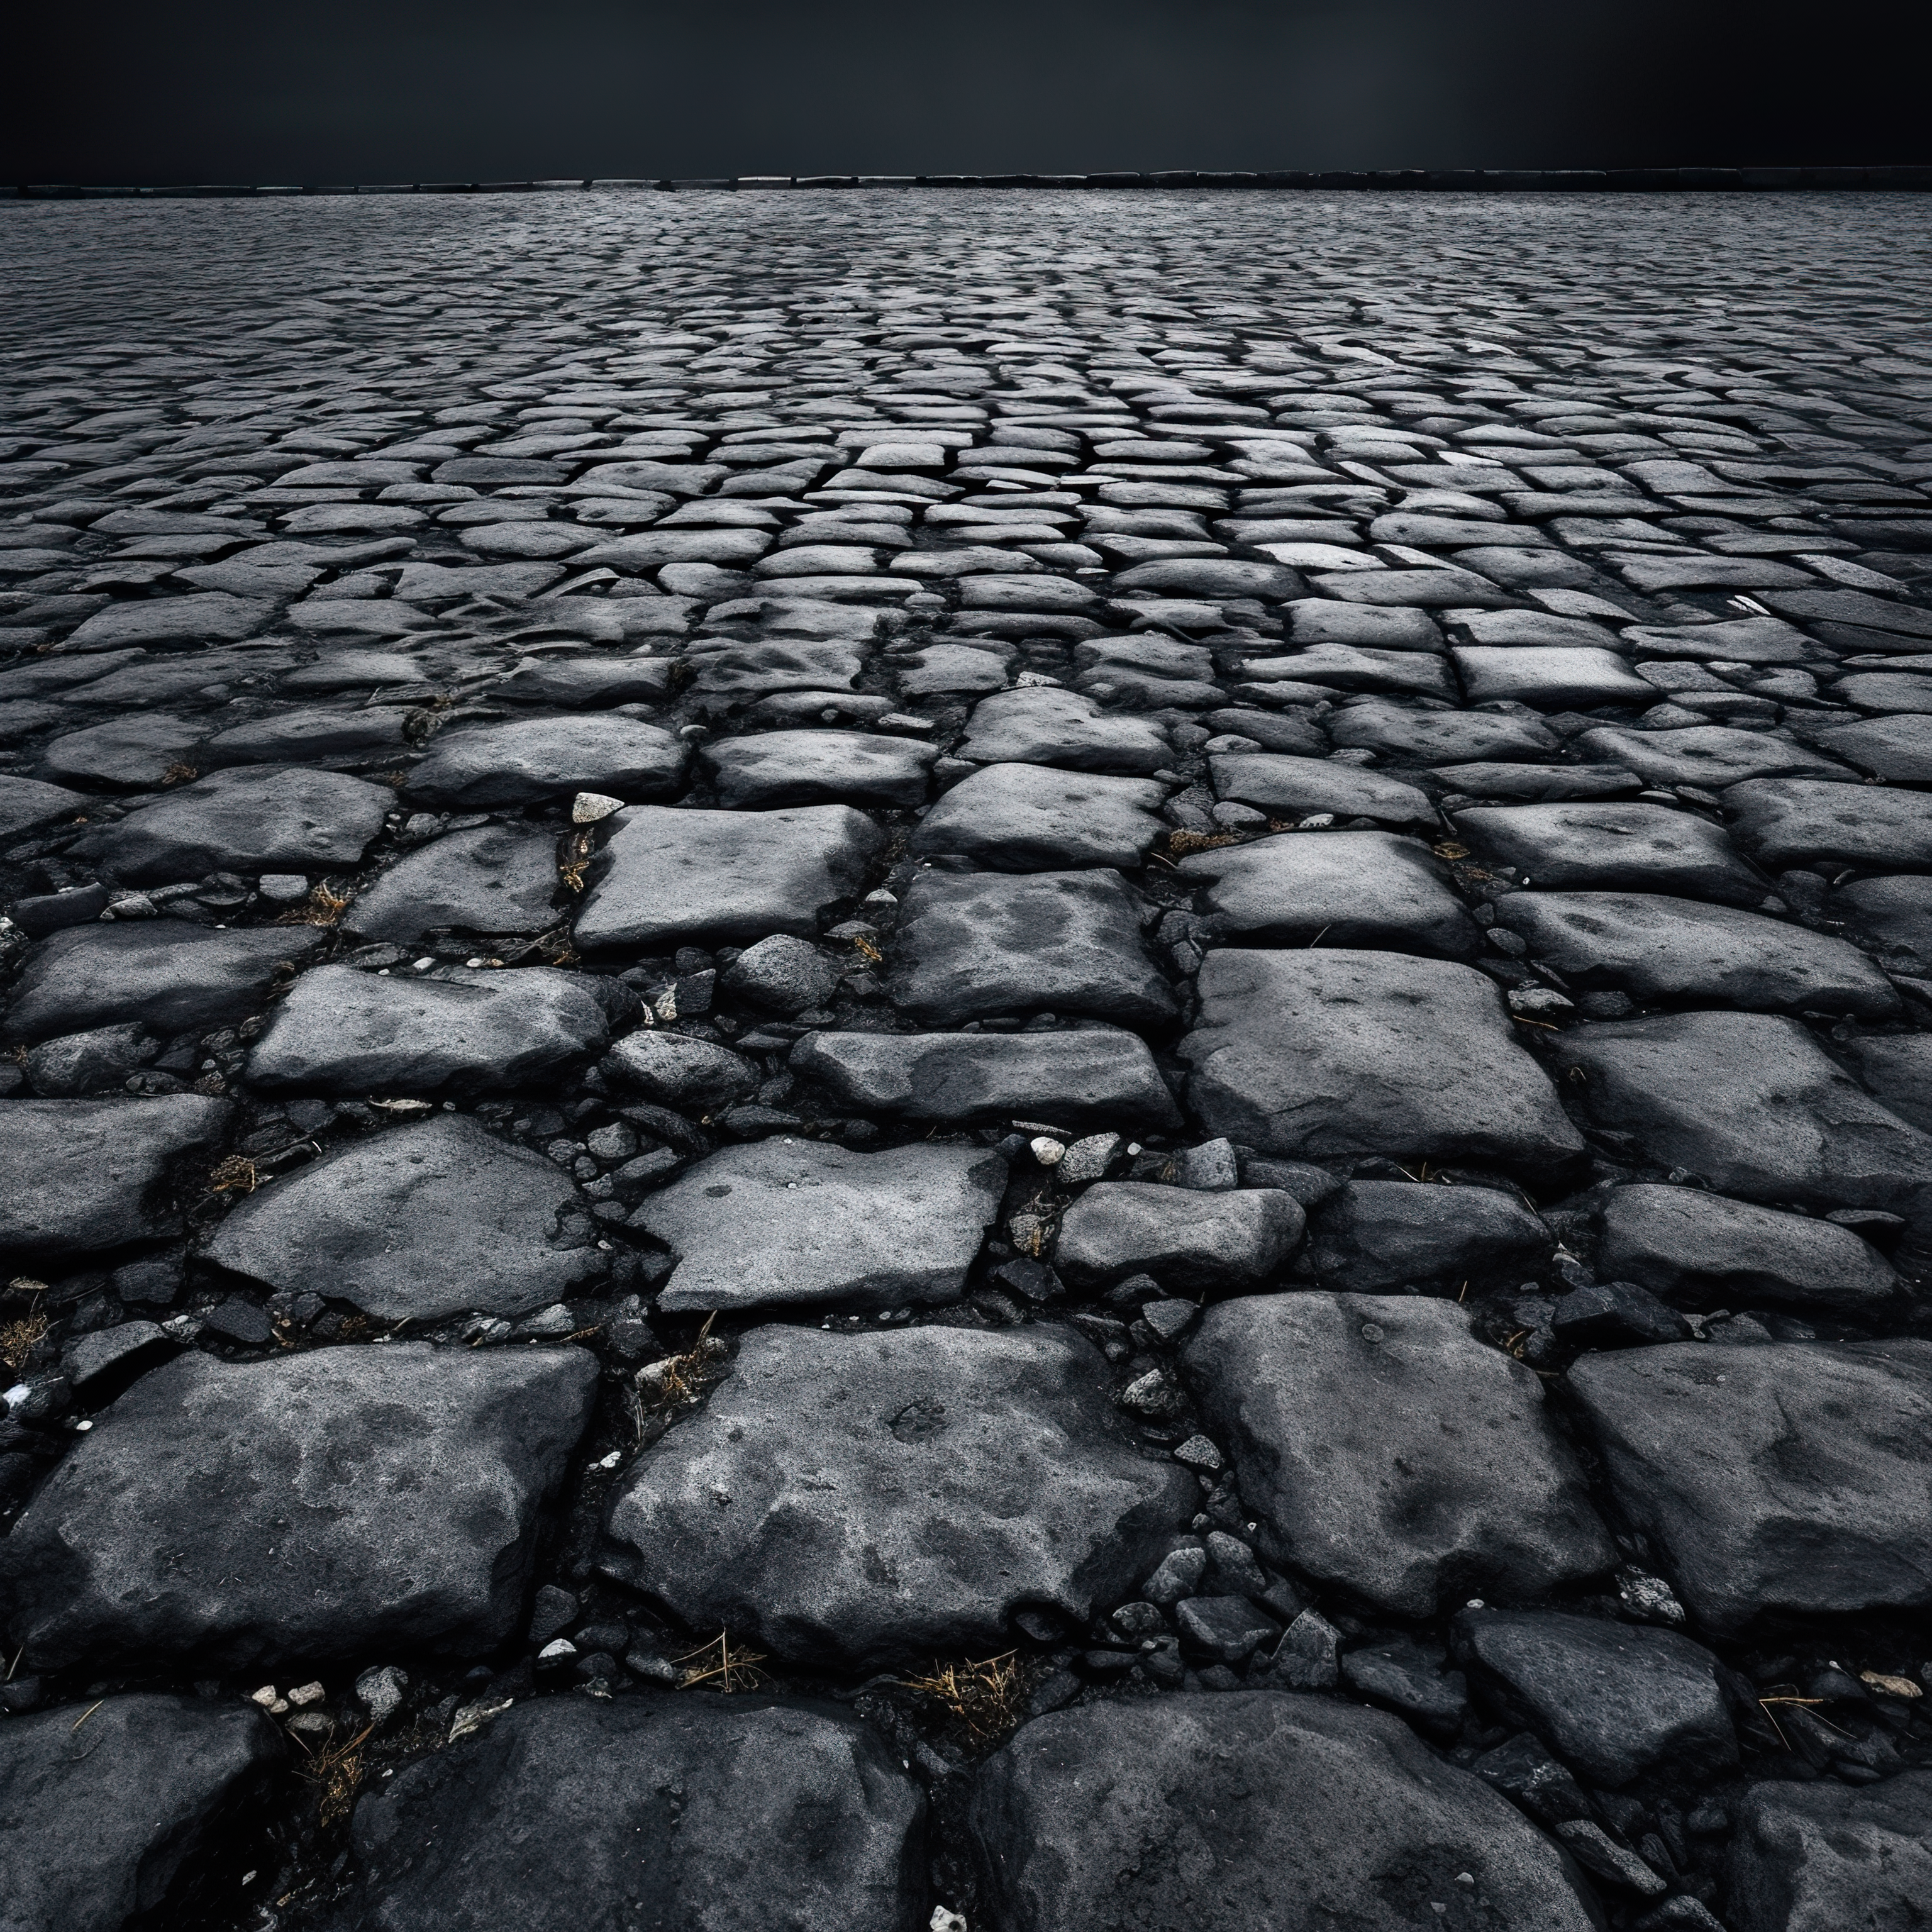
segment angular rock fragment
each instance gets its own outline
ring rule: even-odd
[[[1802,926],[1736,909],[1648,893],[1534,892],[1510,893],[1496,903],[1497,921],[1526,940],[1532,957],[1556,969],[1576,987],[1616,988],[1644,1004],[1680,1000],[1793,1013],[1809,1010],[1877,1021],[1897,1016],[1899,997],[1882,973],[1855,946]]]
[[[1600,647],[1479,646],[1454,646],[1450,653],[1471,704],[1500,700],[1556,709],[1588,710],[1613,705],[1648,705],[1655,699],[1654,690],[1630,671],[1624,658],[1613,649]]]
[[[1850,1616],[1868,1611],[1922,1610],[1932,1599],[1932,1342],[1901,1340],[1840,1344],[1798,1343],[1714,1348],[1691,1342],[1586,1354],[1569,1372],[1570,1388],[1622,1510],[1657,1545],[1676,1591],[1695,1618],[1718,1634],[1736,1634],[1765,1616]]]
[[[1366,750],[1406,761],[1420,763],[1492,760],[1540,762],[1555,757],[1561,742],[1541,722],[1515,714],[1406,709],[1393,704],[1365,700],[1348,706],[1328,722],[1329,736],[1337,747]]]
[[[321,966],[298,979],[249,1056],[248,1079],[266,1092],[456,1094],[521,1085],[605,1044],[611,1019],[590,976],[536,968],[510,972],[447,970],[436,978],[388,978],[346,966]]]
[[[1096,1026],[1035,1034],[862,1034],[825,1030],[809,1034],[793,1048],[788,1063],[792,1072],[824,1086],[840,1106],[866,1113],[962,1124],[1022,1116],[1036,1117],[1073,1129],[1112,1125],[1167,1132],[1180,1125],[1179,1112],[1146,1045],[1136,1035],[1114,1028]]]
[[[1076,1285],[1099,1283],[1139,1273],[1151,1273],[1166,1286],[1178,1290],[1224,1292],[1257,1286],[1280,1267],[1300,1240],[1305,1216],[1292,1196],[1276,1189],[1233,1190],[1204,1193],[1188,1188],[1129,1182],[1101,1183],[1089,1187],[1064,1215],[1054,1255],[1058,1270]]]
[[[1512,1038],[1504,1007],[1494,983],[1468,967],[1382,952],[1301,950],[1292,952],[1227,950],[1210,954],[1198,974],[1201,1022],[1178,1049],[1193,1070],[1186,1096],[1190,1114],[1206,1130],[1266,1152],[1315,1160],[1376,1154],[1545,1169],[1571,1160],[1583,1145],[1540,1068]]]
[[[0,1101],[0,1254],[11,1261],[58,1260],[108,1251],[130,1243],[160,1238],[180,1231],[183,1204],[200,1192],[229,1126],[232,1110],[228,1102],[197,1095],[176,1094],[151,1099],[111,1100],[11,1100]]]
[[[1864,1038],[1846,1042],[1847,1052],[1859,1082],[1880,1102],[1912,1126],[1932,1132],[1932,1035],[1918,1033]]]
[[[1910,1770],[1873,1786],[1852,1788],[1831,1780],[1804,1786],[1782,1781],[1750,1786],[1737,1811],[1736,1832],[1729,1846],[1727,1917],[1742,1932],[1834,1932],[1849,1924],[1910,1926],[1932,1892],[1932,1773]]]
[[[43,1484],[0,1547],[0,1593],[10,1635],[34,1666],[208,1666],[229,1672],[340,1662],[387,1651],[477,1658],[503,1642],[521,1612],[542,1508],[554,1496],[590,1417],[597,1378],[595,1358],[580,1349],[476,1352],[399,1341],[380,1348],[329,1348],[238,1366],[189,1352],[144,1377],[110,1407]]]
[[[1031,764],[1078,770],[1148,775],[1171,764],[1174,755],[1163,728],[1154,720],[1104,712],[1092,698],[1062,689],[1029,686],[988,696],[974,707],[968,735],[956,754],[982,764]]]
[[[1459,1612],[1454,1626],[1457,1655],[1510,1722],[1526,1726],[1547,1742],[1562,1760],[1595,1786],[1615,1790],[1654,1765],[1694,1775],[1718,1775],[1737,1761],[1738,1745],[1713,1654],[1675,1631],[1551,1612],[1507,1612],[1485,1609]]]
[[[584,947],[652,950],[670,943],[747,944],[777,932],[815,937],[820,909],[857,892],[884,840],[878,827],[862,814],[844,806],[818,806],[757,813],[645,806],[631,809],[614,818],[602,878],[586,897],[575,924],[578,944]]]
[[[254,1707],[172,1694],[121,1695],[10,1718],[0,1738],[0,1844],[8,1875],[7,1920],[13,1925],[80,1932],[119,1932],[180,1904],[182,1894],[205,1875],[228,1834],[241,1835],[247,1815],[264,1799],[286,1754],[273,1725]]]
[[[956,854],[998,869],[1018,872],[1079,867],[1136,868],[1164,827],[1155,815],[1167,796],[1167,786],[1148,779],[1063,772],[1040,765],[1009,764],[982,767],[955,786],[929,810],[914,837],[912,850],[922,855]]]
[[[1486,862],[1508,865],[1526,876],[1523,882],[1549,891],[1605,890],[1645,893],[1665,892],[1755,908],[1771,890],[1770,884],[1736,854],[1722,830],[1691,813],[1653,805],[1606,802],[1465,808],[1454,817],[1457,829]]]
[[[640,802],[674,794],[682,781],[686,754],[683,744],[669,731],[631,718],[580,714],[452,730],[434,740],[429,754],[410,774],[406,789],[411,798],[442,808],[466,809],[542,802],[588,790]]]
[[[1776,1210],[1691,1187],[1641,1185],[1618,1186],[1609,1194],[1603,1210],[1599,1262],[1605,1274],[1642,1285],[1679,1306],[1782,1307],[1850,1314],[1882,1309],[1894,1298],[1900,1285],[1890,1266],[1856,1233],[1832,1222]]]
[[[58,819],[74,818],[94,802],[88,795],[68,788],[10,774],[0,774],[0,838],[10,840]]]
[[[8,1042],[27,1042],[122,1023],[138,1023],[158,1037],[200,1032],[238,1022],[261,1006],[278,972],[293,970],[324,944],[322,932],[302,927],[222,931],[170,918],[124,924],[86,925],[54,934],[31,951],[14,985],[2,1035]]]
[[[386,789],[346,775],[291,767],[248,767],[219,771],[82,836],[72,849],[124,883],[140,886],[201,878],[212,872],[302,872],[356,865],[380,832],[394,796]]]
[[[1495,1932],[1588,1932],[1599,1920],[1568,1856],[1480,1780],[1442,1762],[1395,1718],[1324,1698],[1252,1689],[1222,1696],[1095,1702],[1034,1720],[979,1769],[967,1816],[975,1864],[998,1925],[1097,1932],[1127,1925],[1187,1925],[1198,1932],[1246,1932],[1264,1924],[1296,1932],[1346,1925],[1351,1932],[1412,1932],[1432,1900]]]
[[[1051,1610],[1082,1624],[1153,1566],[1196,1499],[1194,1479],[1178,1465],[1144,1458],[1111,1402],[1100,1352],[1069,1330],[1042,1325],[1000,1333],[931,1327],[848,1336],[789,1326],[753,1330],[705,1408],[643,1452],[626,1472],[606,1514],[607,1567],[698,1630],[732,1628],[787,1659],[868,1670],[896,1661],[998,1649],[1016,1611]]]
[[[551,904],[560,886],[554,837],[546,831],[504,823],[447,833],[403,857],[356,897],[341,918],[344,926],[371,940],[410,941],[439,928],[506,935],[539,932],[560,917]]]
[[[670,1312],[840,1301],[880,1308],[949,1299],[958,1294],[1005,1186],[1005,1162],[984,1148],[919,1144],[872,1155],[819,1142],[773,1139],[726,1149],[698,1163],[644,1203],[634,1222],[680,1258],[658,1304]]]
[[[1756,860],[1773,871],[1823,861],[1888,872],[1932,870],[1932,796],[1922,792],[1794,778],[1768,778],[1733,788],[1724,800],[1738,843]]]
[[[1025,874],[921,872],[906,895],[901,922],[890,949],[888,982],[894,1004],[911,1018],[932,1027],[1039,1011],[1089,1015],[1129,1024],[1160,1024],[1177,1011],[1173,994],[1148,957],[1141,939],[1143,904],[1118,873],[1098,870]]]
[[[702,1112],[722,1107],[754,1091],[763,1078],[754,1063],[725,1048],[679,1033],[653,1028],[633,1033],[616,1043],[600,1065],[603,1072],[651,1102],[673,1108]]]
[[[411,1932],[428,1923],[513,1923],[526,1932],[624,1932],[645,1909],[663,1926],[742,1932],[784,1922],[860,1932],[905,1932],[925,1904],[920,1788],[872,1728],[831,1707],[698,1693],[675,1699],[550,1699],[520,1705],[370,1790],[357,1808],[352,1829],[355,1881],[346,1919],[367,1932]]]
[[[579,1200],[568,1172],[527,1149],[489,1134],[470,1118],[449,1114],[353,1142],[244,1199],[217,1228],[204,1250],[210,1261],[274,1288],[343,1300],[386,1321],[432,1320],[469,1309],[513,1316],[557,1301],[602,1270],[602,1258],[582,1231],[573,1235],[562,1223]]]
[[[1532,1370],[1474,1337],[1465,1311],[1444,1300],[1305,1292],[1225,1301],[1208,1312],[1183,1363],[1216,1439],[1230,1450],[1245,1503],[1260,1520],[1262,1553],[1394,1614],[1426,1617],[1442,1604],[1469,1596],[1527,1598],[1608,1568],[1615,1550],[1590,1503],[1580,1467],[1545,1413],[1544,1391]]]
[[[1214,754],[1210,761],[1216,796],[1293,820],[1318,814],[1364,818],[1395,826],[1437,823],[1434,807],[1426,794],[1415,786],[1356,766],[1321,758],[1256,753],[1227,753]]]
[[[766,808],[836,802],[902,808],[913,808],[926,802],[936,748],[902,738],[838,730],[771,731],[716,741],[704,748],[700,760],[713,776],[719,804],[728,808]]]
[[[1513,1285],[1536,1273],[1548,1258],[1555,1239],[1547,1226],[1512,1196],[1493,1187],[1417,1186],[1401,1181],[1350,1181],[1320,1206],[1311,1226],[1305,1258],[1324,1287],[1370,1294],[1412,1287],[1461,1287],[1478,1296],[1491,1285]]]
[[[1384,949],[1466,961],[1481,950],[1481,932],[1420,844],[1388,832],[1354,831],[1291,838],[1277,836],[1248,844],[1193,853],[1180,861],[1183,875],[1207,881],[1203,899],[1223,932],[1258,946]]]
[[[1642,730],[1604,726],[1582,732],[1575,741],[1580,753],[1594,761],[1624,766],[1656,786],[1690,785],[1717,790],[1786,773],[1850,777],[1831,760],[1776,733],[1701,725],[1672,730]]]
[[[1566,1067],[1581,1072],[1580,1100],[1594,1126],[1628,1136],[1647,1159],[1699,1175],[1718,1190],[1749,1199],[1801,1203],[1816,1208],[1871,1207],[1910,1214],[1932,1199],[1932,1138],[1883,1108],[1822,1052],[1799,1022],[1765,1015],[1701,1011],[1581,1026],[1563,1034],[1553,1049]]]

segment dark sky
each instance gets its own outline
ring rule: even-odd
[[[62,6],[43,2],[12,29],[10,107],[0,124],[0,180],[116,182],[332,182],[796,173],[1873,163],[1932,160],[1932,118],[1923,89],[1925,0],[1785,8],[1688,0],[323,0]]]

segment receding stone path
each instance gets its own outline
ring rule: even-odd
[[[622,1932],[1196,1931],[1815,1932],[1932,1922],[1932,356],[1922,196],[740,190],[8,205],[0,518],[0,1924],[43,1932],[417,1932],[506,1922]]]

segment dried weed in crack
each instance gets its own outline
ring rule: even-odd
[[[728,1694],[759,1688],[768,1680],[757,1666],[766,1660],[766,1654],[742,1646],[734,1648],[728,1631],[721,1631],[717,1638],[674,1660],[683,1667],[678,1686],[682,1689],[706,1688]]]
[[[274,923],[280,925],[302,925],[326,928],[334,926],[351,902],[352,895],[338,892],[326,882],[320,882],[311,888],[307,898],[300,904],[279,915]]]
[[[209,1191],[216,1193],[238,1192],[251,1195],[260,1182],[255,1162],[239,1154],[225,1156],[211,1172],[208,1181]]]
[[[313,1748],[298,1733],[288,1733],[304,1754],[307,1762],[295,1767],[297,1775],[316,1788],[320,1822],[326,1829],[346,1816],[352,1805],[364,1772],[364,1748],[375,1730],[372,1724],[350,1739],[332,1742],[320,1750]]]
[[[18,1372],[26,1366],[34,1348],[48,1335],[50,1324],[45,1314],[36,1313],[0,1326],[0,1359],[10,1370]]]
[[[955,1664],[935,1664],[931,1676],[900,1680],[904,1688],[926,1696],[962,1725],[975,1744],[994,1744],[1018,1726],[1023,1715],[1027,1674],[1015,1651],[988,1659]]]

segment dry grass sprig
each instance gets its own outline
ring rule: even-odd
[[[45,1314],[36,1313],[0,1326],[0,1361],[4,1361],[8,1370],[16,1372],[26,1366],[34,1346],[46,1337],[50,1324]]]
[[[766,1660],[765,1654],[742,1646],[734,1648],[728,1631],[721,1631],[717,1638],[674,1660],[686,1666],[680,1675],[680,1688],[688,1689],[704,1685],[727,1694],[758,1688],[766,1681],[765,1674],[755,1667]]]
[[[1016,1651],[993,1658],[956,1664],[936,1664],[930,1676],[901,1680],[904,1687],[930,1697],[964,1726],[976,1743],[996,1742],[1017,1726],[1022,1714],[1026,1681]]]
[[[373,1724],[352,1738],[332,1742],[319,1750],[310,1745],[298,1732],[290,1733],[307,1757],[307,1762],[296,1767],[298,1775],[317,1788],[320,1823],[327,1828],[346,1816],[352,1807],[364,1772],[364,1748],[375,1730]]]
[[[259,1184],[260,1178],[254,1160],[240,1155],[229,1155],[216,1165],[210,1174],[208,1183],[209,1191],[218,1193],[235,1192],[251,1194]]]
[[[298,924],[323,928],[334,926],[351,902],[352,895],[338,892],[326,882],[319,882],[311,888],[306,898],[294,908],[278,916],[276,924]]]

